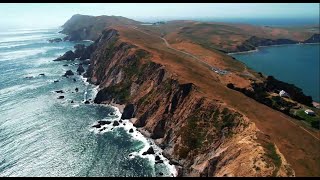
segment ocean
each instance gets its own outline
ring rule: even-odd
[[[287,45],[264,47],[259,47],[257,51],[250,52],[246,53],[240,53],[232,54],[232,56],[239,60],[243,62],[250,68],[258,72],[261,72],[266,75],[271,75],[280,80],[293,84],[302,89],[305,94],[312,96],[313,100],[320,103],[320,44],[302,44],[298,45]]]
[[[161,154],[161,150],[154,145],[152,141],[142,136],[132,125],[128,120],[124,120],[119,126],[113,128],[112,125],[106,125],[106,129],[101,132],[91,127],[99,120],[107,120],[112,121],[120,119],[121,115],[118,109],[109,105],[85,104],[85,100],[93,100],[97,92],[97,87],[86,82],[86,79],[79,75],[69,78],[61,77],[69,68],[75,73],[78,61],[63,61],[57,62],[51,61],[69,50],[73,50],[74,42],[66,42],[50,43],[46,40],[65,36],[58,33],[60,29],[18,29],[9,31],[0,31],[0,165],[0,176],[115,176],[171,176],[176,174],[175,170]],[[142,155],[150,146],[151,144],[164,162],[155,165],[155,155]],[[55,90],[64,90],[63,94],[56,93]],[[130,128],[135,129],[133,134],[128,132]],[[62,95],[66,97],[63,99],[56,99]],[[89,44],[89,41],[79,42]],[[77,93],[74,88],[80,89]],[[54,83],[55,79],[60,82]]]

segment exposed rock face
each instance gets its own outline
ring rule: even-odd
[[[118,121],[114,121],[113,124],[113,126],[118,126],[119,124],[119,122]]]
[[[125,118],[135,117],[134,125],[149,132],[151,138],[156,139],[157,144],[164,150],[162,154],[173,162],[182,165],[179,169],[179,175],[190,176],[290,176],[295,174],[281,154],[269,139],[265,137],[247,117],[216,100],[206,98],[193,83],[181,83],[162,65],[152,62],[152,56],[148,52],[120,39],[116,30],[110,29],[105,31],[95,42],[96,49],[91,56],[91,62],[86,75],[91,83],[100,85],[100,89],[94,101],[96,103],[111,103],[126,104],[126,109],[124,113]]]
[[[98,121],[99,124],[103,125],[107,124],[111,124],[111,121]]]
[[[132,104],[127,104],[124,109],[122,114],[121,119],[129,119],[133,117],[134,111],[134,105]]]
[[[150,146],[146,152],[142,152],[144,153],[142,155],[155,154],[154,149],[151,147]]]
[[[63,76],[65,76],[65,77],[74,75],[75,74],[71,71],[73,70],[67,70]]]
[[[85,45],[83,44],[77,44],[74,46],[75,50],[74,53],[76,57],[78,57],[82,56],[85,50]]]
[[[81,75],[84,71],[85,73],[85,70],[82,65],[83,64],[79,64],[78,68],[77,69],[78,74]]]
[[[69,60],[73,60],[71,61],[75,60],[76,57],[74,53],[72,52],[74,51],[69,50],[71,51],[67,51],[63,56],[61,56],[54,60],[52,61],[56,61]]]

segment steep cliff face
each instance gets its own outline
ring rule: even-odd
[[[122,40],[116,29],[110,29],[103,32],[93,45],[96,49],[91,55],[91,62],[86,75],[91,83],[98,84],[100,89],[95,99],[95,103],[108,103],[112,102],[125,105],[122,119],[131,119],[135,126],[147,131],[147,135],[151,138],[164,150],[164,154],[179,168],[179,175],[184,176],[294,176],[294,172],[286,162],[284,158],[267,136],[261,133],[248,118],[236,111],[227,107],[224,103],[211,99],[205,98],[199,88],[191,83],[180,83],[178,79],[162,65],[152,62],[152,54],[145,50]]]

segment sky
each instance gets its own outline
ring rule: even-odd
[[[319,19],[319,3],[234,3],[99,3],[24,3],[0,3],[0,29],[18,26],[25,27],[55,27],[60,26],[70,18],[73,14],[98,15],[113,15],[122,16],[140,21],[148,21],[151,19],[161,20],[180,19],[214,18],[289,18],[294,19],[313,18]]]

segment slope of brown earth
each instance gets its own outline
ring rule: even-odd
[[[158,63],[164,65],[169,72],[176,74],[178,79],[182,82],[193,82],[209,99],[217,99],[223,102],[229,106],[243,113],[251,120],[256,123],[256,126],[263,132],[270,135],[272,141],[276,143],[280,150],[284,155],[289,163],[292,164],[297,176],[319,176],[320,163],[320,157],[319,153],[320,147],[319,141],[298,126],[292,123],[295,120],[276,111],[251,99],[238,92],[233,91],[227,88],[219,82],[218,75],[202,65],[196,62],[191,58],[179,54],[167,48],[161,40],[161,39],[152,36],[146,37],[146,34],[140,33],[128,28],[119,28],[121,36],[134,43],[138,46],[143,47],[160,58],[151,59]]]
[[[259,131],[249,119],[227,105],[211,98],[207,98],[203,92],[195,85],[189,82],[185,83],[181,81],[180,73],[186,71],[182,66],[176,76],[160,63],[155,63],[153,55],[141,46],[146,40],[132,44],[124,39],[131,37],[140,38],[140,34],[134,33],[129,30],[126,31],[127,37],[121,38],[125,30],[119,27],[120,32],[113,30],[105,31],[97,48],[91,57],[91,64],[88,71],[89,81],[99,85],[100,89],[95,99],[95,103],[114,102],[133,106],[135,119],[133,123],[137,126],[147,130],[152,138],[164,149],[164,154],[168,157],[175,160],[184,167],[181,175],[192,176],[294,176],[294,172],[282,157],[280,153],[269,139],[264,139],[271,148],[257,141]],[[173,61],[174,54],[167,52],[167,57],[159,53],[160,59],[156,58],[158,62],[167,61]],[[158,47],[154,44],[150,49]],[[241,162],[243,166],[235,166]],[[191,79],[182,79],[186,82]],[[192,63],[191,59],[186,61]],[[175,64],[175,68],[179,67]]]

